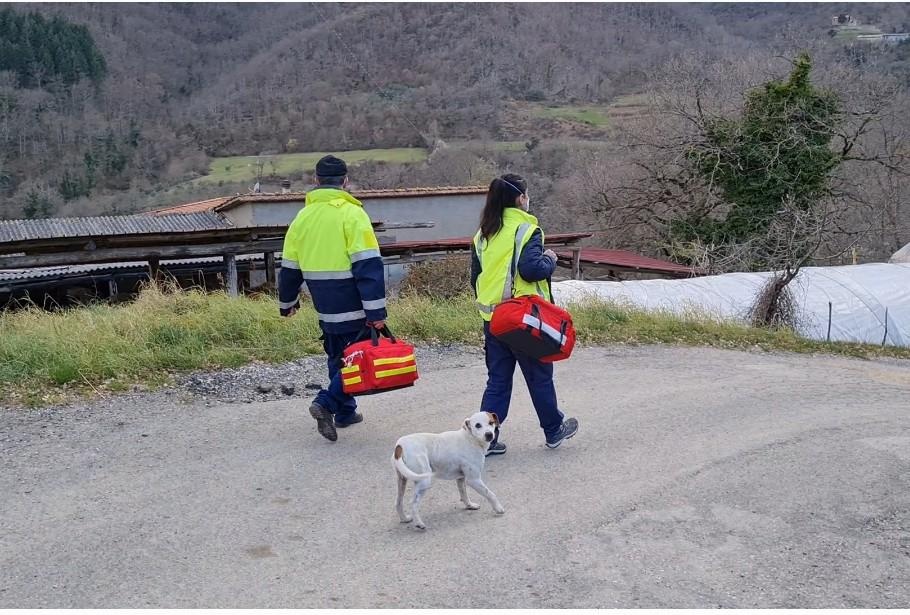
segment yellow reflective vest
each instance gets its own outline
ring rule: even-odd
[[[504,210],[502,227],[497,234],[487,240],[483,238],[479,230],[473,239],[474,249],[482,270],[476,281],[476,304],[483,318],[489,322],[496,305],[511,298],[534,295],[538,295],[550,300],[551,294],[549,284],[546,280],[538,282],[530,282],[522,278],[518,270],[518,262],[523,249],[539,226],[536,217],[516,207],[509,207]]]

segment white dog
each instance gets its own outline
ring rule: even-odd
[[[412,514],[417,528],[422,529],[426,528],[419,514],[419,503],[424,493],[430,486],[433,478],[456,480],[462,501],[468,510],[476,510],[480,506],[470,501],[465,487],[466,483],[489,501],[495,513],[500,515],[505,512],[497,498],[483,482],[482,477],[486,450],[494,438],[498,420],[494,413],[478,412],[465,420],[461,429],[438,434],[420,433],[404,436],[397,441],[392,460],[398,482],[396,509],[403,524],[413,521],[403,510],[403,499],[408,479],[415,483],[412,505]]]

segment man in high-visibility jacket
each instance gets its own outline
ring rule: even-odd
[[[284,242],[279,282],[279,302],[282,316],[292,316],[299,308],[299,292],[305,283],[319,319],[324,347],[328,360],[329,386],[319,392],[310,407],[310,414],[316,419],[318,432],[329,441],[337,441],[337,429],[362,422],[363,416],[357,412],[356,400],[343,392],[341,374],[343,350],[357,339],[366,326],[382,329],[387,316],[383,264],[371,221],[360,202],[345,190],[348,186],[347,167],[345,162],[333,156],[325,156],[316,165],[317,188],[307,193],[305,204],[289,227]]]

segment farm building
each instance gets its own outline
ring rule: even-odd
[[[168,279],[183,287],[223,288],[232,294],[275,289],[276,268],[287,226],[305,203],[305,193],[287,193],[238,195],[165,208],[135,215],[0,221],[0,308],[19,305],[24,299],[49,308],[96,300],[116,301],[134,296],[143,282]],[[438,187],[353,192],[362,200],[377,233],[390,285],[394,286],[410,263],[467,253],[483,207],[485,189],[478,187]],[[577,247],[578,241],[591,236],[590,232],[547,234],[547,246],[557,250],[560,265],[575,279],[588,271],[596,277],[614,280],[627,273],[666,277],[690,277],[699,273],[687,267],[623,251]]]
[[[387,243],[471,236],[475,232],[485,200],[486,188],[481,186],[465,187],[443,187],[352,191],[353,195],[363,202],[365,210],[374,221],[417,222],[426,224],[415,228],[399,229],[382,235],[381,241]],[[159,209],[149,213],[160,215],[206,212],[217,213],[235,225],[244,227],[289,225],[305,203],[305,191],[267,194],[250,194]]]

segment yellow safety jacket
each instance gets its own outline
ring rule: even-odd
[[[281,276],[279,283],[279,306],[283,314],[299,305],[298,296],[302,283],[306,283],[323,330],[332,333],[342,333],[360,330],[366,320],[384,320],[386,316],[384,269],[378,243],[369,217],[358,200],[344,190],[329,188],[318,188],[307,193],[305,206],[290,225],[284,240]]]

